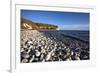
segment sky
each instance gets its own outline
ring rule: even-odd
[[[50,24],[57,25],[60,30],[89,30],[89,13],[84,13],[80,12],[82,13],[76,12],[65,12],[51,11],[46,11],[32,10],[21,10],[21,17],[22,17],[29,20],[34,21],[32,22],[37,22]]]

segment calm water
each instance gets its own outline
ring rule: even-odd
[[[71,36],[77,38],[81,39],[82,40],[90,42],[89,41],[89,31],[82,31],[78,30],[80,31],[76,30],[60,30],[59,32],[65,35]]]

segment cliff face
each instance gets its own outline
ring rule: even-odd
[[[26,19],[22,18],[21,19],[21,29],[25,29],[36,30],[55,30],[59,27],[58,26],[49,24],[40,23],[36,23]]]

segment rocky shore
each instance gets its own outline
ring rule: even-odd
[[[86,43],[82,41],[74,39],[73,38],[64,36],[59,33],[55,31],[45,31],[29,30],[21,30],[21,45],[20,49],[21,57],[21,63],[25,63],[40,62],[44,62],[59,61],[64,61],[71,60],[69,61],[78,60],[89,60],[89,43]]]

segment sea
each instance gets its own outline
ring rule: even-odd
[[[81,40],[89,42],[89,31],[83,30],[59,30],[60,33],[65,35],[66,36],[70,36]]]

